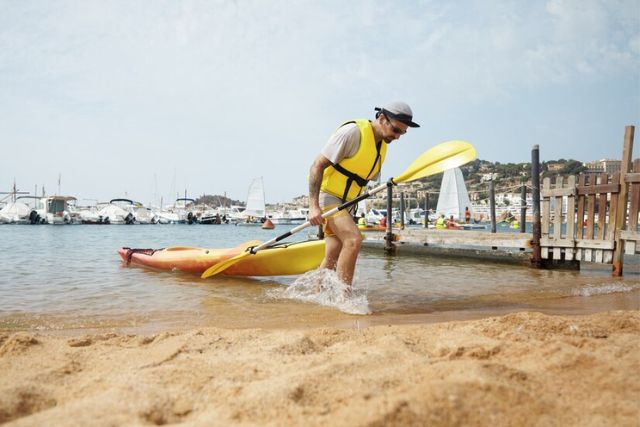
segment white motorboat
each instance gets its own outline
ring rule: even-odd
[[[112,199],[109,203],[103,206],[98,212],[99,217],[102,217],[102,224],[135,224],[135,217],[132,211],[133,209],[134,202],[128,199]]]
[[[141,224],[154,224],[158,223],[158,218],[155,212],[151,209],[144,206],[140,202],[135,202],[132,211],[134,215],[134,219],[136,223]]]
[[[194,198],[177,198],[173,207],[173,211],[177,213],[179,217],[179,223],[195,224],[197,220]]]
[[[141,203],[129,199],[119,198],[110,200],[108,205],[98,212],[98,218],[102,223],[121,224],[154,224],[158,223],[158,218],[155,212],[149,208],[146,207]]]
[[[176,224],[181,222],[179,214],[170,210],[162,210],[156,212],[157,220],[159,224]]]
[[[301,224],[307,221],[308,217],[309,209],[307,208],[298,208],[292,209],[282,208],[282,210],[271,215],[268,216],[274,224],[287,224],[292,225],[297,224]]]
[[[386,216],[386,211],[385,209],[381,209],[371,208],[365,214],[365,220],[367,224],[373,224],[371,225],[379,224],[381,219]]]
[[[428,215],[427,211],[423,209],[418,207],[419,208],[413,208],[405,212],[405,224],[410,225],[424,225],[425,219]]]
[[[35,220],[36,212],[25,203],[18,201],[13,202],[8,202],[0,211],[0,224],[33,224],[37,223]]]
[[[29,215],[29,224],[47,224],[46,209],[46,197],[32,196],[26,195],[28,196],[20,196],[16,198],[16,202],[24,203],[28,206],[31,211]]]
[[[190,224],[197,223],[198,220],[197,211],[195,207],[195,200],[190,198],[178,198],[173,204],[164,206],[161,210],[155,212],[158,224],[183,224],[187,223]]]
[[[200,211],[198,218],[198,222],[202,224],[223,224],[230,223],[226,216],[222,213],[220,209],[215,209],[208,207],[201,212]]]
[[[76,197],[71,196],[59,196],[50,196],[45,198],[44,201],[46,208],[46,222],[53,225],[72,224],[81,224],[81,218],[75,206]]]
[[[223,223],[225,220],[230,223],[236,223],[243,222],[245,219],[243,215],[245,208],[244,206],[232,205],[229,207],[220,208],[219,211],[222,217]]]
[[[80,218],[82,224],[103,224],[102,218],[99,213],[100,208],[96,205],[92,205],[90,206],[78,206],[78,211]]]

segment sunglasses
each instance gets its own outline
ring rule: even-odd
[[[406,130],[403,130],[393,125],[388,117],[385,116],[386,120],[387,118],[387,123],[388,123],[392,131],[396,134],[400,135],[404,135],[406,132]]]

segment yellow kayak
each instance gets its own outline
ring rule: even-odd
[[[300,242],[279,244],[259,251],[255,254],[246,257],[224,271],[222,274],[242,276],[272,276],[301,274],[318,267],[324,257],[325,243],[322,239]],[[173,271],[173,270],[201,274],[210,267],[242,253],[248,248],[260,245],[261,241],[253,240],[241,244],[236,247],[223,249],[211,249],[192,247],[171,247],[163,249],[143,249],[121,248],[117,252],[128,265],[142,266],[158,270]]]
[[[359,224],[358,226],[359,230],[364,231],[385,231],[386,229],[386,227],[385,226],[375,225],[361,225]]]

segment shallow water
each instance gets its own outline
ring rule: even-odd
[[[288,226],[279,226],[274,230],[228,225],[45,226],[2,225],[0,231],[0,329],[146,328],[152,330],[166,326],[277,327],[302,327],[320,325],[359,325],[472,318],[505,311],[528,310],[563,313],[582,313],[612,309],[638,309],[640,305],[640,275],[613,278],[608,272],[545,270],[471,260],[410,255],[385,256],[381,250],[365,249],[359,258],[353,293],[345,298],[340,282],[324,276],[324,288],[316,295],[317,278],[297,277],[245,278],[218,276],[202,281],[197,275],[174,272],[159,272],[124,266],[116,252],[120,246],[155,248],[179,245],[219,248],[231,247],[250,239],[267,240],[288,230]]]

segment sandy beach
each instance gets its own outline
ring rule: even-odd
[[[640,312],[633,310],[608,312],[582,316],[556,316],[523,312],[478,320],[415,325],[372,326],[367,328],[253,329],[202,328],[153,334],[96,333],[67,336],[46,332],[0,332],[0,422],[13,426],[68,425],[327,425],[372,426],[395,425],[524,425],[637,426],[640,419]]]

